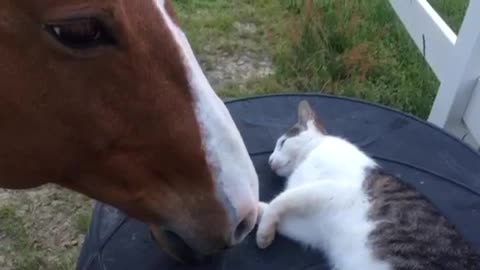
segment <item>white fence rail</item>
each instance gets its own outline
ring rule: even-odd
[[[458,38],[426,0],[389,0],[403,24],[431,67],[441,84],[436,97],[429,117],[429,121],[445,129],[458,137],[465,138],[467,143],[478,148],[480,143],[480,84],[478,84],[480,76],[480,20],[480,0],[471,0],[459,33]]]

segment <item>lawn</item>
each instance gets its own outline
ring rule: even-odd
[[[386,0],[275,0],[253,1],[201,0],[181,1],[174,1],[184,27],[197,53],[201,60],[206,45],[214,42],[214,49],[230,52],[245,50],[266,50],[272,58],[275,72],[272,76],[250,81],[244,85],[229,84],[219,88],[218,92],[225,97],[234,97],[286,91],[314,91],[356,97],[394,107],[423,118],[428,116],[439,83],[415,46]],[[452,28],[457,32],[463,18],[468,0],[431,0],[431,3]],[[233,22],[254,23],[259,30],[255,35],[241,36],[233,34]],[[203,67],[207,70],[212,67],[207,61],[202,61]]]

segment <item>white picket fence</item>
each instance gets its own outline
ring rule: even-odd
[[[389,0],[403,24],[431,67],[441,84],[436,97],[428,120],[450,132],[475,148],[479,148],[480,142],[480,19],[480,0],[471,0],[460,30],[457,36],[426,0]]]

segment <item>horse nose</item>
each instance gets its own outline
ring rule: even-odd
[[[243,241],[246,237],[253,229],[256,223],[257,213],[257,208],[253,203],[250,208],[249,206],[245,211],[243,211],[244,215],[239,215],[239,221],[234,227],[232,231],[232,234],[230,238],[231,239],[230,243],[231,246],[236,245]]]

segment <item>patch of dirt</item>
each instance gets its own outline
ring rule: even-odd
[[[238,52],[234,53],[224,52],[218,52],[215,54],[209,55],[211,68],[206,70],[206,74],[215,90],[225,84],[230,84],[234,83],[240,85],[244,84],[250,80],[263,78],[273,74],[272,64],[268,56],[263,55],[259,55],[255,52]]]
[[[79,194],[51,185],[25,191],[10,191],[0,189],[0,221],[0,270],[8,270],[73,269],[80,248],[82,243],[93,201]],[[240,85],[244,84],[250,80],[266,77],[273,73],[272,63],[269,57],[249,50],[237,50],[232,52],[210,51],[207,45],[199,57],[208,61],[209,65],[202,65],[214,89],[232,83]],[[255,25],[236,23],[235,28],[239,35],[247,35],[254,34],[257,30]]]
[[[255,24],[235,22],[234,27],[235,31],[234,36],[238,37],[238,45],[239,49],[230,51],[212,50],[209,45],[206,45],[200,58],[204,60],[207,64],[203,65],[207,76],[213,88],[217,89],[225,85],[235,84],[240,86],[251,80],[264,78],[273,74],[273,66],[271,58],[267,54],[249,50],[247,45],[243,44],[252,39],[248,37],[254,36],[258,31]],[[245,40],[241,39],[245,36]]]

